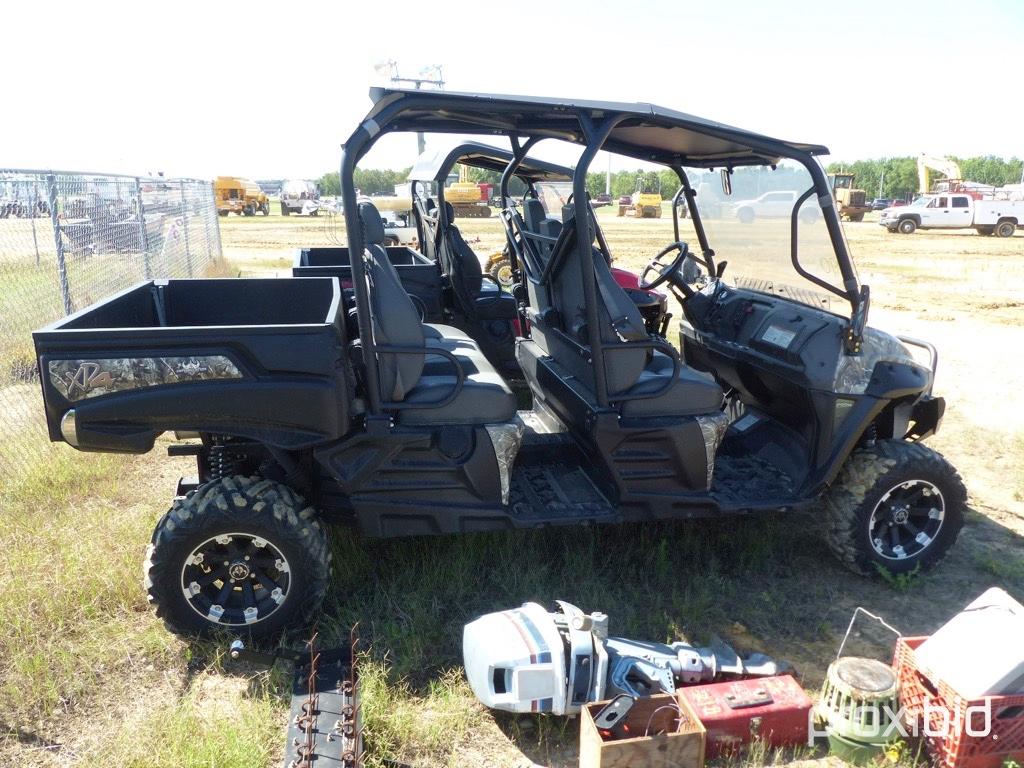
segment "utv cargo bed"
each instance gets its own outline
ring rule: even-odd
[[[173,280],[146,281],[33,333],[51,439],[63,439],[83,450],[148,452],[156,436],[167,429],[219,432],[230,424],[231,432],[278,447],[297,448],[337,437],[348,431],[350,394],[342,363],[345,352],[341,289],[336,278],[301,279]]]
[[[439,320],[442,314],[441,297],[441,272],[434,262],[412,248],[401,246],[391,246],[386,248],[389,260],[395,267],[403,288],[420,303],[424,319],[431,322]],[[312,247],[300,249],[296,252],[292,272],[295,277],[338,277],[344,289],[352,289],[351,265],[348,247]]]

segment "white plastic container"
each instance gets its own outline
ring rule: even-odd
[[[920,669],[933,680],[943,680],[964,698],[973,699],[989,695],[1024,694],[1024,606],[1003,590],[995,587],[986,591],[936,632],[917,649],[916,656]]]

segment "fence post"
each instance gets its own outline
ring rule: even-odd
[[[148,280],[152,279],[152,270],[150,260],[148,237],[146,226],[146,221],[140,181],[138,177],[135,177],[135,190],[137,206],[137,214],[139,218],[140,237],[140,241],[142,252],[144,272],[144,279]]]
[[[222,245],[219,227],[220,216],[216,206],[216,194],[214,189],[213,182],[210,182],[207,190],[210,194],[209,203],[212,207],[212,221],[216,238],[215,253],[214,259],[219,262],[223,259]]]
[[[70,315],[73,311],[70,293],[60,222],[57,209],[57,193],[55,175],[51,173],[47,175],[48,196],[56,249],[58,273],[65,315]]]
[[[193,268],[190,250],[188,226],[188,216],[184,180],[180,180],[179,184],[181,192],[183,234],[185,245],[187,272],[189,277],[193,277]]]
[[[31,224],[34,246],[36,267],[40,266],[40,257],[35,220],[39,204],[38,176],[32,186],[32,199]]]

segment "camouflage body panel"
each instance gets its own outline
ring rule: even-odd
[[[864,330],[861,354],[854,356],[844,355],[840,356],[834,377],[833,391],[838,394],[861,395],[866,391],[876,364],[880,362],[891,362],[914,366],[923,370],[927,370],[914,359],[907,349],[897,338],[874,328],[869,327]]]
[[[717,450],[723,440],[730,423],[728,414],[720,412],[695,417],[701,430],[705,445],[707,474],[707,488],[711,487]]]
[[[48,373],[51,384],[69,401],[73,402],[108,394],[147,387],[187,382],[242,379],[243,375],[236,365],[225,355],[209,356],[118,358],[52,360],[48,362]]]

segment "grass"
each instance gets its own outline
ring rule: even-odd
[[[5,598],[0,604],[0,667],[2,678],[0,709],[6,718],[47,717],[70,706],[97,686],[101,678],[123,665],[128,657],[163,658],[173,644],[168,637],[137,617],[147,609],[145,598],[137,587],[139,549],[124,547],[124,542],[143,538],[152,521],[128,500],[132,487],[125,476],[126,460],[109,456],[91,456],[56,447],[47,450],[15,479],[6,476],[0,490],[0,504],[5,512],[0,517],[0,569],[5,575]]]

